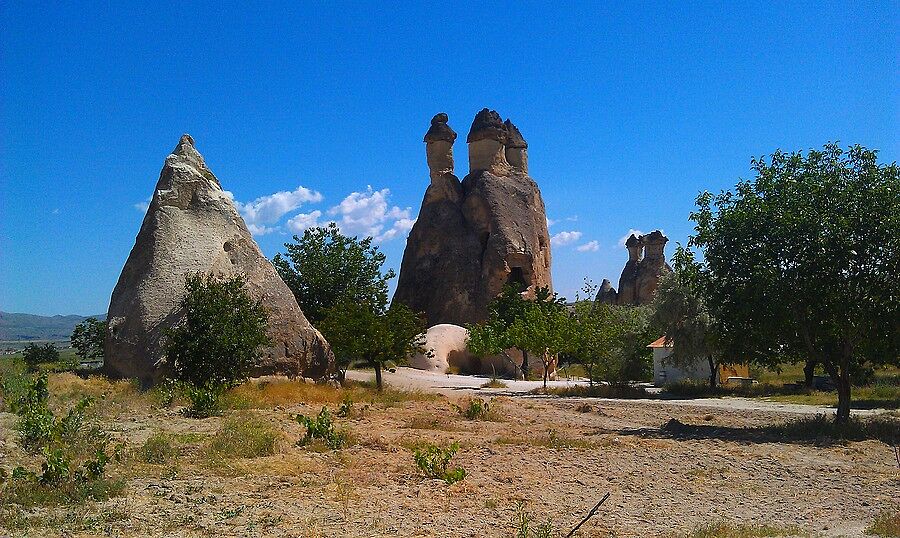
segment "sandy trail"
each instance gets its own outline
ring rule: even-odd
[[[483,394],[493,396],[501,395],[506,396],[536,398],[546,398],[545,396],[529,394],[534,390],[542,387],[542,381],[503,380],[506,388],[493,389],[481,387],[491,379],[483,376],[440,374],[407,367],[400,367],[393,371],[387,371],[383,373],[384,382],[388,385],[406,390],[416,390],[441,394],[449,396]],[[832,415],[835,411],[835,407],[788,403],[740,397],[720,398],[670,399],[655,398],[637,399],[577,398],[578,401],[601,402],[627,402],[636,404],[667,405],[682,407],[695,407],[737,411],[753,411],[786,414],[814,415],[819,414]],[[548,387],[559,388],[588,385],[587,381],[580,379],[548,381]],[[349,370],[346,378],[357,381],[372,381],[374,374],[371,370]],[[851,412],[855,415],[866,416],[887,412],[885,409],[856,409]]]

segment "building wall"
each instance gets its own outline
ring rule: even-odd
[[[704,359],[698,359],[691,368],[679,368],[670,364],[664,364],[664,359],[671,354],[671,348],[655,347],[653,351],[653,383],[658,386],[685,380],[705,382],[709,380],[710,371],[708,361]],[[719,383],[725,383],[729,377],[749,378],[749,368],[745,365],[735,364],[737,365],[722,365],[719,369]]]

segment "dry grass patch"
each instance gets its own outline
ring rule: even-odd
[[[268,422],[254,415],[240,414],[226,419],[220,428],[209,440],[204,449],[204,453],[209,457],[239,458],[254,458],[273,455],[278,451],[283,435]]]
[[[416,415],[406,420],[402,426],[404,428],[410,429],[448,431],[449,432],[461,430],[449,418],[442,416],[428,416]]]
[[[900,509],[894,507],[894,509],[883,512],[877,516],[871,525],[865,530],[866,534],[886,538],[900,538]]]
[[[340,388],[325,384],[316,384],[282,378],[270,379],[266,378],[247,382],[231,390],[225,395],[226,407],[235,408],[271,408],[277,406],[286,406],[301,403],[313,405],[339,404],[343,402],[362,402],[390,407],[409,401],[436,401],[440,396],[417,391],[404,391],[385,387],[383,391],[377,391],[371,383],[348,382]]]
[[[494,440],[494,443],[499,445],[530,446],[555,449],[587,449],[594,448],[600,445],[589,440],[583,439],[572,438],[559,435],[556,431],[551,429],[545,436],[535,437],[500,437]]]

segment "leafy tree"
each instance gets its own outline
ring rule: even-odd
[[[550,369],[559,354],[571,351],[575,344],[575,325],[563,299],[557,299],[555,294],[551,297],[541,298],[528,302],[528,306],[522,316],[517,318],[507,330],[507,340],[516,347],[533,353],[541,357],[543,368],[543,387],[546,389]],[[547,291],[541,295],[550,295]]]
[[[71,343],[78,356],[85,360],[97,360],[103,358],[103,348],[107,330],[107,321],[100,321],[96,318],[90,317],[80,323],[75,327],[71,337]]]
[[[591,386],[598,378],[613,383],[646,378],[649,354],[646,345],[649,340],[647,315],[645,307],[615,306],[589,301],[578,301],[574,308],[574,345],[569,354],[574,360],[583,365]]]
[[[261,347],[271,342],[267,336],[268,316],[260,302],[252,299],[246,290],[243,278],[239,276],[223,279],[208,275],[195,274],[187,276],[185,284],[187,293],[181,302],[182,318],[178,324],[168,331],[165,346],[165,355],[175,377],[199,387],[229,387],[245,379],[258,359]]]
[[[852,371],[867,363],[900,363],[900,280],[897,276],[900,265],[900,170],[896,164],[878,164],[876,152],[857,145],[844,151],[836,144],[827,144],[822,151],[810,150],[807,154],[775,152],[770,159],[760,158],[752,161],[756,177],[716,196],[704,192],[697,198],[698,210],[690,215],[697,227],[689,245],[702,248],[704,260],[700,272],[707,284],[707,305],[713,306],[721,329],[720,340],[727,356],[766,365],[802,356],[807,360],[818,360],[837,386],[838,396],[837,422],[847,422],[850,412]]]
[[[285,243],[286,255],[276,254],[273,263],[279,274],[293,292],[301,309],[312,324],[317,326],[326,316],[326,310],[342,302],[354,302],[375,305],[387,304],[388,289],[387,282],[396,275],[392,269],[382,274],[385,256],[374,243],[371,237],[360,239],[343,235],[335,223],[331,223],[326,227],[318,227],[305,230],[302,237],[293,236],[294,243]]]
[[[716,319],[710,312],[699,286],[698,271],[691,252],[679,246],[674,257],[675,265],[675,272],[664,276],[660,279],[653,303],[653,321],[664,331],[666,344],[672,346],[672,353],[664,360],[681,368],[689,368],[699,359],[707,360],[710,372],[709,377],[710,387],[715,388],[717,380],[718,368],[723,361],[723,356],[719,342],[719,331]]]
[[[514,287],[506,287],[501,294],[492,302],[488,321],[468,328],[469,332],[467,347],[473,354],[482,356],[500,354],[512,361],[506,350],[513,348],[519,349],[524,354],[521,366],[523,377],[527,377],[529,370],[527,358],[529,352],[541,357],[543,366],[543,376],[545,388],[549,374],[549,370],[558,354],[573,348],[574,326],[563,299],[559,299],[546,288],[536,290],[534,300],[525,299]]]
[[[39,365],[58,361],[59,357],[59,353],[54,343],[47,343],[43,345],[39,345],[34,343],[29,343],[23,351],[23,360],[30,371],[36,371]]]
[[[385,310],[385,305],[376,305],[345,300],[327,309],[325,318],[320,325],[320,330],[332,346],[342,377],[353,360],[361,360],[375,369],[377,390],[383,390],[382,370],[388,362],[400,362],[412,353],[423,352],[422,341],[425,324],[422,318],[416,314],[405,305],[397,302]]]

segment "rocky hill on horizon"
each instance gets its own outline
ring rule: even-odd
[[[63,315],[45,316],[32,314],[4,312],[0,311],[0,341],[58,340],[68,340],[75,326],[89,317],[94,317],[98,319],[105,319],[105,313],[92,316],[72,315]]]

